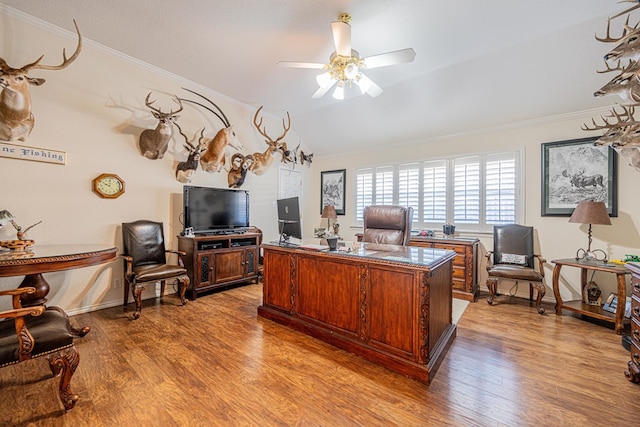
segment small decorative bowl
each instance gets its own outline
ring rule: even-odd
[[[36,242],[33,240],[2,240],[0,243],[0,247],[8,249],[11,251],[24,251]]]

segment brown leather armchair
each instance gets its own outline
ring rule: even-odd
[[[0,368],[43,356],[48,360],[51,371],[54,376],[60,375],[59,390],[59,397],[66,410],[73,409],[79,397],[71,392],[70,381],[79,363],[80,358],[73,341],[74,336],[70,328],[67,316],[63,311],[52,307],[47,309],[42,305],[27,307],[21,307],[20,295],[31,294],[37,290],[33,287],[25,287],[0,291],[0,296],[12,296],[13,304],[13,309],[0,312]]]
[[[130,287],[137,308],[133,316],[134,320],[140,317],[141,309],[141,293],[149,283],[161,282],[161,290],[160,299],[164,294],[166,280],[175,280],[179,281],[179,295],[183,306],[186,302],[185,293],[190,281],[181,257],[187,255],[183,251],[165,250],[165,246],[162,223],[145,220],[139,220],[134,222],[122,224],[124,254],[120,255],[125,259],[125,279],[123,307],[126,311]],[[167,264],[166,253],[173,253],[178,254],[178,264]]]
[[[487,302],[492,305],[497,294],[497,284],[500,279],[514,280],[517,286],[518,281],[529,281],[529,300],[533,301],[533,287],[537,289],[536,307],[539,314],[543,314],[545,310],[541,306],[541,301],[546,292],[544,282],[544,265],[546,261],[542,256],[534,254],[534,244],[533,227],[514,224],[494,226],[494,236],[493,251],[487,252],[487,269],[488,275],[487,284],[490,294]],[[493,254],[493,263],[491,258]]]
[[[404,245],[408,245],[411,231],[413,215],[413,208],[409,207],[384,205],[365,206],[364,213],[364,233],[362,239],[363,242],[386,244]]]

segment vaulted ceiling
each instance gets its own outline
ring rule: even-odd
[[[603,67],[602,55],[612,46],[596,41],[593,35],[605,33],[607,18],[631,6],[614,0],[450,0],[200,0],[182,1],[160,0],[2,0],[2,4],[63,28],[73,30],[72,17],[78,21],[84,37],[232,97],[280,115],[289,110],[295,131],[317,156],[381,148],[406,143],[437,140],[447,136],[589,110],[612,104],[615,100],[592,96],[610,77],[595,73]],[[352,15],[352,45],[363,57],[410,47],[416,51],[415,62],[368,70],[367,75],[385,90],[376,99],[359,93],[356,87],[346,92],[345,101],[334,100],[329,94],[319,100],[310,98],[317,88],[315,80],[318,70],[280,68],[277,61],[326,62],[334,49],[330,24],[344,11]],[[616,30],[619,37],[622,20]]]

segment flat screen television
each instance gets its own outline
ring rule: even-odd
[[[185,230],[192,228],[194,234],[212,234],[222,231],[238,231],[250,227],[250,200],[248,191],[194,186],[183,186],[183,210]]]
[[[291,197],[293,198],[277,199],[278,222],[280,237],[280,241],[287,242],[290,236],[298,239],[302,239],[302,235],[300,221],[299,201],[297,197]]]

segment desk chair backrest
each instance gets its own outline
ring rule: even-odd
[[[163,224],[160,222],[155,222],[147,220],[139,220],[134,222],[122,224],[123,244],[125,254],[133,257],[133,267],[144,265],[157,264],[166,264],[165,245],[163,231]]]
[[[494,264],[517,264],[529,267],[534,269],[534,238],[533,227],[514,224],[494,226],[493,261]]]
[[[364,242],[401,245],[408,245],[410,237],[413,215],[413,208],[409,207],[384,205],[365,206],[364,213],[364,232],[362,240]]]

